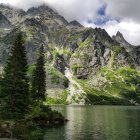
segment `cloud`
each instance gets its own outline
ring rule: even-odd
[[[93,19],[97,17],[97,11],[101,6],[102,3],[101,2],[102,0],[69,0],[0,0],[0,3],[8,3],[19,8],[26,10],[31,7],[34,6],[36,6],[35,7],[44,3],[46,3],[52,7],[54,8],[69,21],[74,20],[81,21],[91,19]]]
[[[123,34],[127,41],[135,45],[136,45],[140,44],[140,38],[139,40],[140,34],[140,7],[139,9],[140,1],[138,0],[0,0],[0,3],[8,3],[19,8],[26,10],[32,6],[36,7],[44,3],[46,3],[51,7],[55,9],[63,16],[69,21],[73,20],[77,20],[78,21],[86,26],[88,26],[97,27],[97,26],[105,29],[111,36],[116,34],[117,31],[119,31]]]
[[[138,0],[107,0],[107,1],[105,0],[103,1],[107,3],[106,14],[108,14],[116,17],[120,17],[124,19],[128,19],[132,21],[139,22],[140,24],[140,1]]]
[[[97,16],[97,12],[98,10],[101,6],[102,5],[101,0],[85,0],[87,1],[83,0],[59,0],[59,3],[58,0],[45,0],[48,4],[54,8],[69,21],[74,20],[76,20],[80,22],[90,19],[95,19]]]
[[[34,6],[35,7],[40,5],[43,4],[43,0],[0,0],[0,3],[3,3],[12,5],[12,6],[26,10],[29,9],[29,8]]]
[[[94,24],[88,24],[87,22],[83,23],[85,26],[90,27],[94,27],[92,28],[99,27],[104,28],[108,33],[111,36],[115,35],[118,32],[116,31],[121,31],[119,32],[123,33],[124,38],[131,44],[134,45],[139,45],[140,43],[139,36],[140,38],[140,24],[134,22],[126,21],[125,20],[120,22],[115,21],[117,20],[114,20],[106,22],[106,24],[102,26],[98,26]]]

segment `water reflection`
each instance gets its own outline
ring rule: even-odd
[[[13,132],[14,139],[15,138],[29,140],[140,140],[140,107],[133,107],[111,106],[53,106],[53,109],[59,110],[61,112],[67,117],[70,121],[64,125],[60,126],[53,126],[46,128],[42,128],[26,129],[22,126],[17,127]],[[24,138],[22,137],[20,136],[24,136]]]
[[[140,133],[139,135],[140,129],[140,107],[132,107],[112,106],[67,106],[66,108],[67,112],[65,112],[65,116],[70,120],[66,125],[63,130],[65,132],[60,132],[66,135],[65,138],[67,140],[118,140],[140,140]],[[63,110],[61,110],[61,107],[55,107],[56,109],[62,111],[63,113]]]

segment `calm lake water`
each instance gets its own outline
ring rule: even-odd
[[[31,131],[30,136],[28,135],[26,139],[27,140],[140,140],[140,107],[113,106],[52,106],[52,108],[59,111],[69,120],[65,125],[46,128],[43,129],[39,128],[32,130],[28,130]],[[21,127],[17,129],[23,131],[23,128]],[[20,132],[18,130],[17,134]]]
[[[112,106],[56,106],[52,108],[61,111],[70,121],[64,126],[56,128],[54,127],[47,129],[44,139],[47,140],[140,140],[140,107]]]

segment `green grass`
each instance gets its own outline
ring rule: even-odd
[[[132,105],[134,104],[129,101],[132,100],[133,100],[137,102],[138,103],[140,103],[140,94],[139,96],[140,90],[140,73],[137,71],[128,67],[123,67],[117,70],[113,70],[108,68],[104,68],[100,70],[98,74],[98,78],[100,78],[99,74],[100,75],[108,80],[106,82],[97,88],[90,86],[89,81],[85,80],[77,80],[77,81],[83,88],[87,95],[86,103],[91,104],[100,104],[119,105]]]
[[[62,75],[58,70],[51,66],[47,65],[46,67],[47,69],[47,73],[51,76],[51,80],[52,84],[54,83],[55,84],[59,84],[60,83],[60,79],[62,76]]]
[[[28,74],[31,76],[32,75],[35,68],[36,67],[35,64],[31,64],[30,66],[29,64],[28,70]]]
[[[97,78],[103,77],[106,78],[106,81],[99,87],[98,88],[90,85],[90,81],[88,80],[75,79],[83,88],[86,93],[87,97],[86,102],[88,104],[99,104],[114,105],[133,105],[133,103],[131,104],[129,100],[133,100],[137,102],[138,103],[140,103],[140,72],[139,72],[136,70],[129,67],[122,67],[116,70],[115,69],[111,69],[107,67],[105,67],[100,70],[97,75]],[[67,78],[65,78],[63,74],[58,71],[58,70],[51,66],[46,65],[47,71],[49,75],[51,75],[52,84],[55,83],[55,84],[59,84],[60,82],[60,78],[65,80],[64,81],[63,84],[65,88],[67,88],[69,82]],[[66,91],[65,89],[61,96],[57,99],[52,98],[48,97],[47,99],[47,103],[50,104],[67,104],[67,97],[69,93],[69,92],[68,88]],[[28,71],[29,75],[32,75],[35,66],[34,64],[29,66],[29,70]],[[74,69],[80,68],[81,67],[75,66]]]
[[[90,39],[86,39],[85,41],[80,43],[80,48],[89,48],[91,43],[95,40],[92,38],[88,38]]]
[[[49,97],[47,97],[47,104],[51,105],[54,104],[66,104],[64,105],[68,104],[67,101],[67,97],[69,93],[69,90],[67,89],[65,90],[64,90],[61,96],[57,99]]]

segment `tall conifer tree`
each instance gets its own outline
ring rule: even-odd
[[[39,55],[36,63],[36,67],[33,73],[32,82],[32,87],[31,94],[32,100],[36,102],[37,103],[41,103],[46,100],[46,94],[45,96],[46,88],[46,74],[44,66],[45,64],[44,53],[44,49],[43,45],[42,45],[39,50]]]
[[[29,81],[27,75],[27,68],[28,70],[27,64],[26,53],[24,45],[23,46],[24,42],[22,35],[22,33],[18,33],[15,40],[8,60],[4,69],[4,74],[3,83],[1,91],[1,113],[5,118],[14,119],[16,118],[21,119],[25,114],[27,110],[29,102]]]

